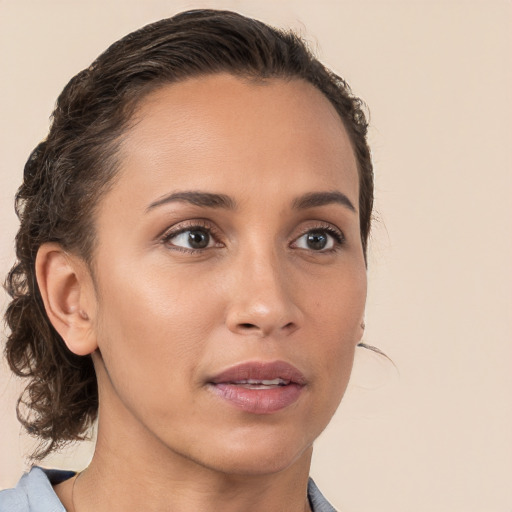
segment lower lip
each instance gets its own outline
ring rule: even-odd
[[[220,397],[239,409],[254,414],[270,414],[281,410],[289,406],[297,401],[304,387],[297,384],[291,383],[285,386],[274,387],[267,389],[251,389],[238,385],[226,383],[211,384],[211,386],[214,392]]]

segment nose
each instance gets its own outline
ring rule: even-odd
[[[241,259],[232,268],[232,277],[228,292],[230,298],[226,318],[226,323],[229,330],[238,334],[251,336],[266,337],[272,336],[279,337],[288,336],[300,328],[302,321],[302,314],[294,299],[293,287],[284,270],[285,265],[278,263],[276,256],[264,255],[257,256],[253,254]]]

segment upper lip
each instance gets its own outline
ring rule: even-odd
[[[265,362],[263,361],[250,361],[235,365],[219,373],[208,381],[214,384],[229,383],[236,383],[242,381],[252,380],[257,381],[266,380],[281,379],[287,383],[294,383],[302,386],[306,384],[306,378],[296,367],[291,364],[284,361]]]

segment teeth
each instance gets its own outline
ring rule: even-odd
[[[248,379],[247,382],[249,384],[260,384],[269,386],[274,385],[285,385],[286,383],[283,379],[277,378],[276,379],[268,380],[260,380]]]
[[[280,378],[274,378],[276,379],[266,380],[264,379],[260,380],[254,379],[250,379],[235,381],[234,384],[243,386],[252,389],[265,389],[269,387],[283,386],[287,385],[291,381],[286,381]]]

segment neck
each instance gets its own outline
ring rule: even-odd
[[[302,512],[310,510],[307,498],[307,486],[311,453],[311,449],[300,457],[292,466],[276,474],[244,475],[224,474],[176,457],[152,457],[147,453],[125,446],[119,451],[111,445],[107,449],[99,435],[97,448],[91,464],[80,476],[74,492],[75,512],[132,511],[144,510],[148,512],[176,511],[233,512],[243,510],[247,512],[257,511]]]

